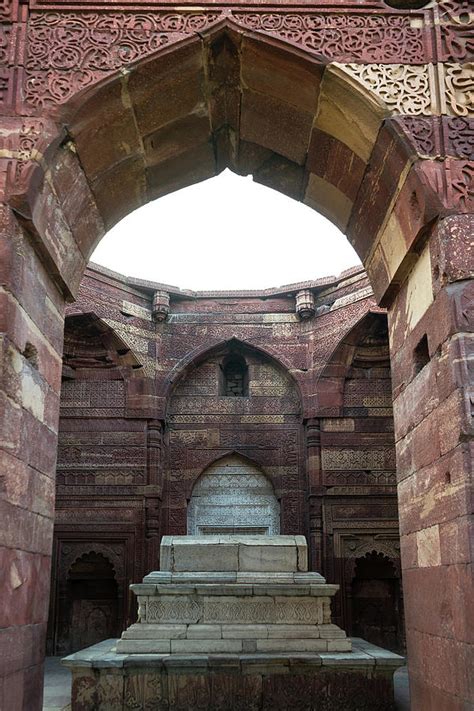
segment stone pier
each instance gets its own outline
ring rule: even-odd
[[[238,536],[221,535],[201,537],[164,536],[161,546],[161,570],[147,575],[142,584],[132,585],[139,607],[139,621],[124,632],[120,640],[110,640],[68,657],[64,661],[73,673],[72,711],[143,709],[155,710],[198,709],[323,709],[327,711],[359,709],[387,710],[393,707],[393,672],[404,663],[403,658],[360,640],[350,641],[342,629],[331,623],[330,599],[338,590],[316,572],[308,572],[306,539],[301,536]]]

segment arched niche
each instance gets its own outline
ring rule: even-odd
[[[118,616],[120,603],[118,582],[113,564],[102,552],[92,550],[79,556],[70,566],[60,595],[59,606],[58,626],[56,634],[56,653],[65,654],[90,646],[118,634],[119,630]]]
[[[392,559],[380,552],[373,550],[354,560],[354,573],[351,583],[351,606],[352,634],[368,640],[377,645],[397,651],[403,650],[404,644],[403,621],[403,610],[400,575]]]
[[[194,486],[188,507],[187,520],[187,535],[226,534],[250,534],[276,535],[280,534],[280,506],[270,481],[256,464],[238,455],[229,455],[210,465],[202,474]]]

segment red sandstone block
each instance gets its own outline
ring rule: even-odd
[[[138,66],[131,74],[128,83],[129,93],[133,103],[137,123],[141,135],[148,135],[159,127],[170,123],[179,117],[187,115],[206,102],[202,90],[203,54],[198,49],[200,42],[196,37],[196,41],[186,43],[168,55],[162,55],[157,59]],[[152,88],[156,80],[160,83],[160,91],[156,92]],[[102,97],[98,97],[98,104],[104,106]]]
[[[415,672],[418,677],[424,679],[427,685],[435,689],[442,690],[447,694],[463,699],[464,703],[473,699],[474,665],[474,657],[472,653],[472,645],[412,630],[407,627],[408,655],[410,660],[415,663]],[[424,589],[424,594],[428,596],[431,594],[431,589]],[[424,614],[422,609],[419,614]]]
[[[467,707],[466,702],[457,696],[446,693],[443,689],[431,686],[424,677],[415,676],[410,669],[410,701],[412,709],[428,710],[457,711],[466,711]]]
[[[416,532],[411,533],[400,535],[400,546],[402,567],[403,571],[418,567],[417,541]]]
[[[0,627],[31,624],[46,623],[48,614],[50,576],[50,557],[6,548],[0,548],[0,560],[3,577],[2,606],[0,610]]]
[[[474,586],[471,565],[455,565],[413,569],[404,571],[403,581],[407,628],[421,632],[470,644],[474,643],[474,609],[472,605]]]
[[[439,431],[436,410],[419,423],[415,428],[396,444],[397,462],[397,480],[401,481],[416,471],[435,462],[440,456]]]
[[[54,164],[53,179],[56,192],[66,221],[74,235],[75,241],[84,257],[88,259],[95,246],[104,233],[104,227],[96,206],[95,201],[84,172],[83,164],[79,162],[76,153],[66,148],[57,158]],[[109,134],[112,123],[110,119],[103,125],[108,127]],[[118,145],[123,146],[123,136]]]
[[[241,112],[241,136],[245,141],[258,143],[300,165],[304,165],[312,126],[312,114],[296,107],[285,101],[256,93],[252,91],[244,90],[242,97]]]
[[[472,407],[470,394],[467,390],[455,390],[445,401],[440,404],[437,412],[437,416],[439,421],[439,433],[441,453],[444,454],[456,447],[459,442],[473,436],[474,430],[472,419],[471,407]]]
[[[244,36],[240,50],[241,62],[240,72],[244,85],[253,91],[274,97],[287,102],[307,112],[314,112],[317,105],[320,82],[322,75],[322,68],[299,60],[296,55],[292,57],[291,71],[289,71],[287,53],[281,47],[261,42],[250,36]]]
[[[441,345],[441,352],[438,360],[437,377],[438,389],[440,400],[444,400],[456,389],[474,382],[474,337],[469,334],[456,334]]]
[[[400,140],[397,134],[386,127],[382,125],[372,152],[369,164],[359,189],[350,220],[348,231],[351,243],[355,246],[362,261],[369,251],[362,247],[372,243],[381,226],[391,204],[399,182],[401,173],[409,158],[406,142]]]
[[[278,191],[296,200],[303,201],[305,186],[305,174],[303,168],[295,163],[273,153],[266,163],[260,168],[253,172],[253,180],[270,188]],[[289,311],[287,303],[286,308],[282,311]]]
[[[447,585],[452,596],[451,603],[453,608],[454,636],[458,640],[474,646],[474,605],[472,604],[474,599],[474,573],[472,561],[468,564],[451,565],[447,567]]]
[[[403,582],[406,624],[407,628],[426,634],[453,639],[454,635],[453,605],[454,601],[453,592],[447,581],[447,567],[443,566],[419,568],[404,571]]]
[[[43,661],[46,628],[46,624],[28,624],[28,625],[9,627],[0,629],[0,676],[8,676],[29,667],[41,665]]]
[[[24,685],[26,673],[26,670],[19,670],[3,678],[3,702],[1,708],[6,710],[11,709],[22,709],[26,708],[24,704]],[[36,708],[40,708],[37,705]]]
[[[33,711],[41,711],[43,704],[43,692],[44,666],[42,663],[32,667],[29,667],[25,673],[24,686],[23,690],[25,702],[24,704],[24,708]]]
[[[474,536],[474,525],[471,515],[468,514],[440,524],[439,529],[441,556],[441,563],[445,565],[459,563],[469,563],[472,559]]]
[[[307,170],[319,176],[333,184],[351,200],[355,200],[366,167],[364,162],[342,142],[324,132],[313,128],[306,166]],[[340,171],[340,165],[350,166],[349,170]]]
[[[437,362],[433,358],[413,379],[396,398],[393,403],[395,427],[395,439],[397,441],[403,437],[426,417],[438,406],[439,400],[437,384]]]
[[[92,181],[111,167],[133,155],[141,154],[140,136],[137,131],[131,106],[124,106],[123,99],[123,86],[118,80],[102,88],[100,94],[92,97],[79,111],[76,117],[73,137],[81,158],[81,163],[88,179]]]
[[[460,447],[449,456],[444,457],[435,463],[416,471],[399,483],[398,491],[400,516],[400,532],[405,534],[443,522],[449,521],[468,514],[470,510],[469,452]]]
[[[162,162],[147,169],[146,176],[146,200],[151,200],[217,175],[217,169],[212,141],[207,141],[179,155],[174,159]],[[130,184],[126,189],[131,189]]]
[[[9,548],[14,548],[18,547],[22,550],[40,553],[44,555],[50,555],[52,542],[53,523],[52,519],[41,516],[41,515],[13,505],[5,501],[0,501],[0,512],[2,523],[2,527],[0,531],[0,545],[4,545]]]
[[[54,479],[37,471],[6,451],[0,449],[0,469],[2,473],[2,482],[3,486],[2,495],[4,500],[14,505],[31,510],[44,516],[53,516],[55,489]]]
[[[473,253],[472,248],[472,235],[474,231],[474,215],[451,215],[440,221],[437,226],[433,237],[432,255],[433,263],[437,265],[437,272],[438,278],[434,288],[440,289],[447,283],[472,278]]]
[[[448,285],[439,292],[434,303],[435,308],[431,328],[432,332],[431,337],[432,350],[436,350],[450,336],[456,333],[472,333],[474,329],[474,318],[472,314],[472,304],[474,300],[474,281],[470,280]]]
[[[34,206],[33,217],[37,230],[42,236],[42,250],[48,263],[48,272],[59,279],[60,283],[73,295],[77,293],[78,287],[87,262],[75,241],[73,233],[67,223],[60,204],[49,184],[44,182],[37,194]]]
[[[14,345],[21,354],[29,343],[35,348],[38,371],[55,391],[59,392],[62,363],[59,352],[53,346],[49,338],[50,333],[43,334],[36,326],[18,302],[10,295],[0,290],[0,323],[1,331],[8,337],[8,342]],[[60,318],[58,322],[61,329],[59,346],[62,351],[63,324]],[[43,308],[48,309],[44,304]]]

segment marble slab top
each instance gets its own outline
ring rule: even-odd
[[[263,573],[292,572],[306,572],[308,568],[307,544],[304,536],[269,536],[221,535],[203,536],[163,536],[160,548],[160,571],[179,572],[257,572]]]

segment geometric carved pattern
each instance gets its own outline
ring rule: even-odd
[[[378,470],[395,469],[394,450],[393,446],[376,449],[372,449],[368,450],[348,448],[339,449],[331,448],[323,448],[322,453],[322,459],[323,469],[328,470],[352,470],[356,469],[369,470],[374,469]]]
[[[229,456],[216,462],[201,476],[194,487],[188,510],[188,535],[197,535],[217,529],[221,532],[238,528],[243,533],[247,528],[251,534],[256,528],[271,535],[277,535],[280,531],[280,507],[273,490],[272,484],[258,468],[237,456]]]
[[[298,598],[286,601],[278,601],[273,598],[264,599],[256,597],[242,601],[232,597],[224,598],[216,601],[198,596],[196,600],[178,599],[174,596],[163,596],[156,600],[140,597],[140,609],[142,614],[145,606],[144,617],[141,615],[141,621],[147,623],[171,623],[192,624],[197,622],[206,623],[215,623],[254,624],[256,619],[263,624],[275,624],[279,623],[294,624],[324,624],[326,610],[322,598],[312,597],[305,599]]]

